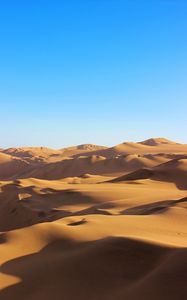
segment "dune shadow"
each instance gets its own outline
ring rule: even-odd
[[[187,158],[185,157],[180,157],[174,160],[170,161],[169,161],[163,164],[163,163],[158,165],[153,168],[141,168],[123,175],[104,182],[102,183],[120,183],[137,184],[141,184],[141,180],[145,180],[150,179],[154,181],[167,182],[175,184],[178,189],[183,190],[187,190],[186,170],[179,172],[176,170],[175,174],[168,172],[170,171],[159,170],[159,167],[163,165],[168,165],[174,162],[176,162],[181,158]]]
[[[98,203],[96,199],[77,190],[70,189],[62,190],[57,190],[49,188],[36,191],[34,186],[23,187],[17,182],[8,184],[1,187],[0,200],[0,232],[8,231],[44,222],[50,222],[70,216],[77,216],[94,214],[107,215],[112,215],[110,209],[115,207],[115,203],[113,202]],[[148,215],[161,213],[169,208],[178,204],[187,202],[186,198],[176,200],[171,200],[161,201],[149,204],[134,207],[126,209],[120,212],[121,215]],[[84,208],[76,211],[72,209],[77,205],[81,205]],[[19,198],[21,194],[23,197]]]
[[[71,210],[63,209],[63,206],[72,206],[81,204],[86,206],[91,205],[91,206],[95,203],[97,203],[93,198],[83,194],[81,192],[69,189],[57,191],[52,189],[47,189],[41,190],[41,193],[36,192],[34,186],[25,187],[21,187],[18,182],[5,185],[1,187],[0,200],[0,230],[2,232],[16,229],[44,222],[49,222],[73,215],[72,214]],[[27,194],[27,198],[20,200],[20,194]]]
[[[50,189],[42,189],[40,194],[35,192],[32,188],[31,192],[30,190],[31,196],[22,201],[24,205],[29,205],[33,207],[38,207],[38,203],[39,204],[43,207],[51,208],[64,206],[68,205],[69,206],[73,205],[72,206],[80,204],[89,204],[98,203],[93,198],[83,194],[82,192],[71,189],[60,190]],[[28,187],[21,190],[24,191],[28,191]]]
[[[180,203],[184,203],[187,202],[187,197],[177,200],[168,200],[156,202],[149,204],[141,205],[126,209],[120,212],[120,214],[125,215],[144,215],[159,214],[164,212],[168,209],[175,206]]]
[[[68,226],[76,226],[86,224],[87,222],[85,218],[81,219],[80,221],[72,222],[69,223]]]
[[[81,210],[74,213],[75,216],[84,215],[90,215],[94,214],[101,215],[112,215],[112,213],[111,213],[106,210],[98,208],[94,206],[90,207],[86,209]]]
[[[21,282],[13,285],[2,290],[0,294],[0,299],[5,300],[10,300],[15,299],[15,295],[19,300],[32,299],[44,299],[48,300],[65,299],[70,300],[77,299],[90,300],[99,299],[125,299],[124,297],[128,295],[128,290],[154,271],[166,259],[169,254],[175,250],[136,240],[120,237],[109,237],[104,239],[88,242],[78,242],[62,238],[52,242],[46,246],[39,252],[14,259],[2,265],[1,270],[2,273],[15,276],[21,279]],[[123,288],[123,298],[115,297],[115,292],[117,293]],[[110,293],[114,293],[113,296],[109,297]]]
[[[0,244],[3,244],[7,242],[7,240],[6,233],[1,233],[0,236]]]
[[[112,203],[110,200],[110,202],[106,202],[97,204],[89,207],[85,209],[79,210],[81,211],[76,211],[74,214],[75,216],[84,215],[98,214],[99,215],[113,215],[112,213],[107,210],[110,209],[117,207],[116,206],[113,201]]]
[[[182,178],[164,178],[166,177],[162,174],[164,173],[159,173],[161,174],[160,177],[161,178],[156,178],[156,176],[151,178],[152,180],[157,181],[164,182],[173,183],[176,187],[177,188],[180,190],[187,190],[187,180],[184,178],[187,176],[183,175],[185,176],[181,179]]]

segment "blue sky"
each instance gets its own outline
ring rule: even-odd
[[[112,145],[127,140],[137,141],[152,137],[162,136],[175,140],[187,143],[187,37],[187,1],[177,0],[146,1],[136,0],[127,1],[123,0],[53,0],[12,1],[1,1],[0,12],[0,105],[1,109],[0,126],[1,130],[0,147],[23,146],[47,146],[55,148],[76,144],[89,143]]]

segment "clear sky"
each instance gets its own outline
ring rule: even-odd
[[[128,140],[137,141],[152,137],[163,136],[178,141],[187,143],[187,1],[177,0],[65,0],[34,0],[30,1],[20,0],[7,0],[0,3],[0,127],[0,147],[23,146],[46,146],[57,148],[74,144],[89,143],[112,145]]]

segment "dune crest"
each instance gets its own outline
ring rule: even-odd
[[[174,145],[178,143],[172,141],[165,138],[152,138],[138,143],[140,144],[150,146],[155,146],[163,144],[170,145]]]
[[[187,295],[186,281],[187,265],[187,145],[173,142],[163,138],[156,138],[137,143],[125,142],[113,147],[108,147],[86,144],[55,150],[44,147],[32,147],[0,149],[0,261],[1,265],[0,282],[0,300],[42,300],[60,299],[75,300],[114,300],[171,300],[186,299]]]

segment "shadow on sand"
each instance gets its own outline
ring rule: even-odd
[[[2,265],[1,271],[5,274],[12,275],[20,278],[21,282],[2,290],[0,295],[0,299],[5,300],[17,299],[22,300],[28,299],[33,300],[43,299],[48,300],[66,299],[71,300],[75,299],[92,300],[96,299],[101,300],[143,299],[147,300],[154,299],[176,299],[184,299],[187,292],[186,278],[187,266],[187,250],[170,248],[122,237],[110,237],[90,242],[76,242],[71,240],[63,239],[56,240],[49,244],[37,253],[14,259]]]

